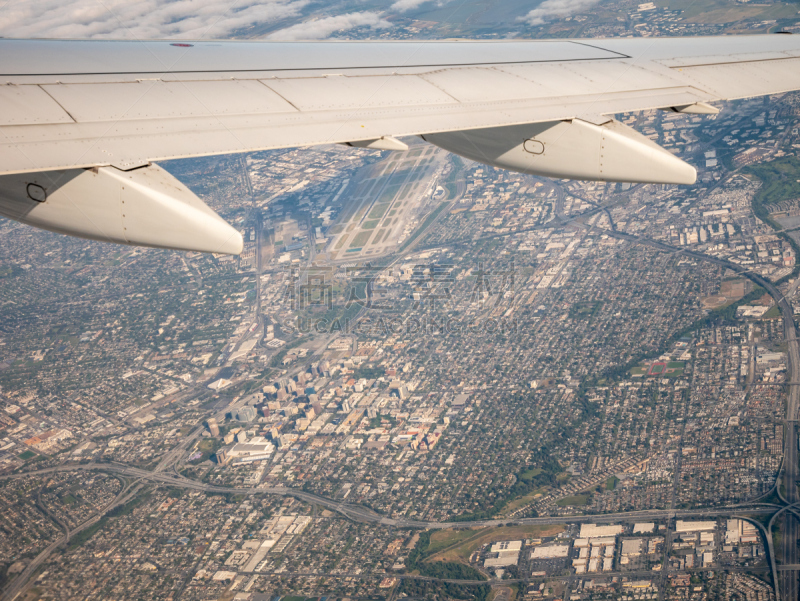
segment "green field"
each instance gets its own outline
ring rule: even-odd
[[[218,439],[212,438],[204,438],[198,444],[196,450],[202,453],[201,457],[193,461],[192,463],[200,463],[209,460],[214,453],[222,446],[222,442]]]
[[[506,504],[500,516],[507,516],[520,508],[528,505],[547,492],[546,487],[540,487],[523,496],[513,499]]]
[[[427,562],[441,561],[466,562],[472,553],[483,545],[498,541],[534,537],[552,536],[563,531],[565,526],[557,525],[531,525],[529,526],[507,526],[459,531],[451,530],[438,530],[431,534],[429,546],[424,552]]]
[[[534,468],[524,472],[520,475],[520,479],[527,481],[533,480],[534,478],[545,472],[540,468]]]
[[[434,533],[431,537],[430,543],[425,553],[432,555],[447,548],[462,542],[476,535],[474,530],[468,529],[466,530],[440,530]]]
[[[19,458],[23,460],[27,460],[31,458],[36,456],[36,455],[33,451],[27,450],[26,450],[18,456]]]
[[[366,245],[373,233],[373,231],[369,230],[367,231],[363,231],[357,234],[353,240],[349,245],[351,249],[357,247],[362,247]]]
[[[602,306],[602,302],[596,301],[591,302],[578,302],[571,306],[569,312],[569,317],[575,319],[587,319],[593,317],[599,310]]]
[[[364,230],[371,230],[376,228],[380,221],[379,219],[375,219],[375,220],[366,221],[362,226],[363,231]]]
[[[765,163],[749,166],[743,169],[743,173],[752,175],[759,179],[763,184],[756,195],[757,202],[766,205],[773,204],[781,201],[800,197],[800,159],[792,156]]]
[[[383,204],[376,204],[372,209],[369,214],[367,218],[370,220],[379,219],[383,217],[387,210],[389,205],[387,202]]]
[[[380,197],[377,202],[382,204],[384,203],[388,204],[398,193],[400,189],[399,184],[387,187],[387,188]]]
[[[588,504],[590,497],[587,495],[577,495],[565,497],[557,501],[555,505],[563,507],[570,506],[584,506]]]
[[[335,251],[341,249],[344,245],[349,236],[345,235],[344,234],[337,242],[335,247]]]

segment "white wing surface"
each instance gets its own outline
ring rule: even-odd
[[[155,172],[154,162],[166,159],[332,143],[389,148],[403,147],[395,138],[414,135],[470,158],[524,172],[583,179],[693,183],[695,170],[610,116],[616,113],[657,108],[703,113],[714,111],[707,102],[800,90],[800,35],[770,35],[705,38],[459,42],[322,42],[318,43],[0,40],[0,176],[0,214],[66,233],[133,244],[237,252],[242,242],[215,219],[197,217],[197,238],[209,243],[191,244],[171,239],[168,225],[153,233],[153,223],[120,225],[129,216],[119,200],[112,227],[104,219],[63,221],[73,203],[91,217],[125,172],[154,171],[141,179],[137,206],[170,207],[172,221],[188,206],[200,211],[182,186],[175,206],[165,172]],[[59,204],[60,212],[45,217],[48,204]],[[91,190],[103,188],[102,200],[91,200]]]

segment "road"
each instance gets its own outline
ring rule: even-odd
[[[557,222],[561,227],[570,224],[587,229],[595,229],[609,236],[636,244],[646,245],[665,252],[676,253],[721,266],[740,274],[767,290],[778,306],[783,320],[784,336],[788,346],[789,378],[789,392],[787,401],[785,421],[785,439],[783,479],[785,495],[778,490],[788,509],[800,508],[797,488],[798,474],[798,442],[797,423],[800,406],[800,345],[791,305],[782,293],[768,280],[735,263],[716,257],[674,246],[654,240],[620,232],[614,228],[610,229],[584,224],[585,219],[608,207],[600,205],[580,215],[566,218],[557,211],[561,205],[558,195],[554,204]],[[784,530],[780,549],[772,553],[770,558],[774,565],[776,553],[780,558],[783,567],[779,574],[773,566],[774,579],[778,584],[776,594],[778,601],[799,599],[800,590],[798,583],[800,571],[788,568],[799,564],[797,542],[800,535],[798,524],[798,513],[793,510],[783,512]],[[544,227],[552,227],[552,223],[513,232],[491,235],[485,238],[505,237]],[[770,549],[773,542],[769,536]]]
[[[499,584],[497,580],[464,580],[408,574],[396,575],[381,573],[372,575],[352,572],[335,572],[288,571],[282,572],[273,571],[257,572],[239,571],[239,574],[256,575],[276,575],[295,578],[316,577],[362,578],[371,576],[377,578],[382,578],[386,576],[393,576],[399,580],[412,580],[451,583],[465,585]],[[554,580],[570,582],[585,580],[589,578],[605,578],[652,579],[654,570],[635,570],[622,572],[618,571],[610,571],[594,574],[563,576],[520,578],[510,578],[501,580],[502,584],[542,582],[548,580]],[[726,571],[747,573],[767,571],[767,568],[749,567],[725,567]],[[667,570],[667,574],[684,572],[695,573],[701,573],[708,570],[699,569]]]
[[[788,347],[789,379],[789,390],[786,409],[783,472],[784,494],[778,489],[779,494],[788,507],[794,507],[800,500],[797,489],[798,471],[798,444],[797,429],[798,409],[800,402],[800,344],[794,319],[792,307],[784,295],[770,282],[764,278],[735,263],[701,253],[676,247],[657,241],[598,227],[609,236],[639,244],[647,245],[667,252],[678,253],[727,268],[746,277],[766,290],[779,307],[783,321],[784,335]],[[776,580],[778,584],[776,592],[779,601],[796,600],[800,591],[798,580],[800,571],[787,568],[799,564],[797,540],[800,535],[797,516],[794,511],[783,512],[783,528],[780,549],[776,551],[786,569],[782,569]]]
[[[216,363],[219,366],[228,364],[231,358],[245,341],[254,337],[260,339],[263,335],[263,318],[261,314],[261,276],[263,272],[262,250],[263,240],[263,217],[260,207],[257,205],[246,157],[242,156],[240,160],[242,175],[252,206],[248,209],[245,219],[245,224],[251,224],[255,234],[255,294],[253,322],[255,329],[248,328],[234,341],[225,345]],[[238,273],[236,277],[240,277]]]
[[[596,228],[609,236],[652,247],[665,252],[676,253],[721,266],[740,274],[767,290],[779,307],[783,320],[784,336],[787,341],[790,379],[785,420],[785,443],[782,479],[785,491],[777,490],[786,506],[761,503],[750,503],[711,509],[685,510],[650,510],[600,515],[484,520],[468,522],[430,522],[387,517],[361,506],[344,503],[297,489],[285,487],[264,487],[242,488],[209,485],[168,471],[203,430],[199,427],[166,454],[153,471],[117,464],[72,464],[21,474],[0,477],[2,479],[80,470],[101,471],[132,479],[211,493],[291,496],[305,502],[334,511],[349,520],[374,524],[386,527],[442,529],[456,527],[491,527],[510,524],[529,525],[591,522],[595,523],[678,518],[745,517],[752,514],[773,515],[772,524],[781,518],[784,524],[781,548],[774,550],[769,530],[757,524],[767,538],[772,571],[777,587],[778,601],[798,599],[798,573],[800,566],[796,544],[800,533],[797,516],[800,511],[800,497],[797,490],[798,468],[797,420],[800,407],[800,348],[791,305],[772,283],[740,266],[726,260],[617,231],[605,206],[600,205],[583,215],[570,218],[562,216],[563,195],[556,186],[557,195],[554,206],[558,225],[563,226],[572,223],[581,227],[590,227],[580,222],[581,218],[602,210],[607,212],[612,229]],[[12,599],[21,592],[39,567],[55,549],[68,542],[72,536],[96,523],[106,511],[132,498],[137,492],[127,487],[105,509],[71,531],[63,523],[64,535],[50,545],[16,577],[6,591],[5,598]],[[261,239],[260,219],[257,218],[258,249],[256,263],[256,306],[257,320],[260,307]],[[408,254],[416,244],[412,242],[403,254]],[[781,560],[781,566],[775,567],[776,554]],[[415,241],[422,241],[424,231]],[[501,236],[513,235],[522,232],[512,232]],[[625,573],[630,577],[637,573]]]
[[[506,519],[496,519],[454,522],[434,522],[387,517],[365,507],[341,502],[298,489],[286,487],[228,487],[206,484],[175,473],[147,470],[116,463],[88,463],[84,464],[66,464],[56,467],[29,472],[2,476],[0,480],[45,475],[59,472],[80,471],[99,471],[150,482],[209,493],[252,495],[269,495],[290,496],[310,504],[317,505],[336,512],[353,521],[372,523],[393,528],[418,528],[437,529],[479,527],[493,527],[512,524],[523,525],[577,523],[602,523],[626,520],[664,519],[755,514],[773,514],[782,507],[767,503],[751,503],[706,509],[680,510],[646,510],[608,514]]]
[[[783,522],[781,542],[782,564],[784,568],[779,574],[780,594],[780,599],[787,600],[798,599],[798,576],[799,572],[797,568],[798,560],[798,521],[795,513],[786,511],[783,515]],[[797,485],[797,443],[796,420],[786,419],[786,426],[784,468],[785,501],[791,506],[798,502]],[[789,388],[796,390],[798,386],[794,385]],[[787,569],[791,566],[795,568]],[[789,406],[792,404],[790,399]]]
[[[432,529],[490,527],[505,525],[547,525],[571,523],[602,523],[641,520],[734,517],[746,518],[755,514],[769,515],[789,509],[766,503],[753,503],[708,509],[686,510],[648,510],[598,515],[527,518],[500,520],[486,520],[463,522],[430,522],[390,518],[379,514],[365,507],[344,503],[297,489],[285,487],[261,487],[243,488],[215,486],[196,481],[174,473],[147,470],[116,463],[87,463],[83,464],[69,464],[23,473],[0,476],[0,480],[24,478],[74,471],[101,471],[126,478],[136,483],[147,481],[159,484],[210,493],[224,493],[248,495],[270,495],[291,496],[309,504],[317,505],[338,513],[349,520],[396,528],[421,528]],[[10,601],[24,589],[37,569],[55,549],[68,542],[72,536],[96,523],[107,511],[132,499],[139,491],[134,485],[128,484],[109,505],[72,531],[65,528],[65,534],[42,551],[11,584],[4,593],[3,599]],[[798,564],[786,564],[780,571],[781,580],[785,575],[797,573]],[[628,577],[652,577],[652,572],[640,573],[623,573]],[[403,575],[399,578],[416,578],[425,580],[448,581],[452,580]],[[453,581],[462,584],[486,584],[486,581]],[[507,582],[528,582],[534,579],[518,579]],[[762,525],[757,522],[753,522],[765,533]],[[773,560],[771,571],[777,575]],[[572,576],[565,579],[570,580],[580,577]],[[608,573],[603,576],[617,575]],[[768,542],[771,550],[771,538]]]
[[[127,502],[137,494],[139,487],[124,486],[114,499],[100,511],[95,514],[72,530],[59,520],[53,520],[65,530],[64,535],[52,543],[42,551],[26,567],[7,587],[0,598],[11,601],[26,589],[31,583],[31,578],[52,552],[62,545],[66,545],[73,536],[90,527],[98,521],[110,510]],[[50,511],[45,509],[45,514],[52,518]]]

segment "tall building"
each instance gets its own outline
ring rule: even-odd
[[[254,420],[257,416],[257,412],[255,408],[250,406],[246,406],[238,409],[236,415],[237,421],[244,422],[249,422]]]
[[[390,388],[390,394],[396,395],[398,397],[402,400],[406,400],[408,398],[409,394],[407,387],[401,380],[395,380],[390,383],[389,390]]]
[[[212,436],[218,436],[220,432],[218,424],[215,418],[210,418],[207,423],[209,431]]]

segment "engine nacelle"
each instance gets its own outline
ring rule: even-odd
[[[549,122],[423,135],[423,139],[437,146],[466,158],[497,167],[530,174],[564,179],[641,183],[694,184],[698,173],[694,168],[633,129],[613,120],[601,125],[575,119],[570,121]]]
[[[155,164],[123,172],[113,167],[105,167],[8,175],[0,177],[0,215],[37,227],[78,237],[124,244],[217,253],[238,254],[243,250],[242,235],[221,218],[175,177]]]

